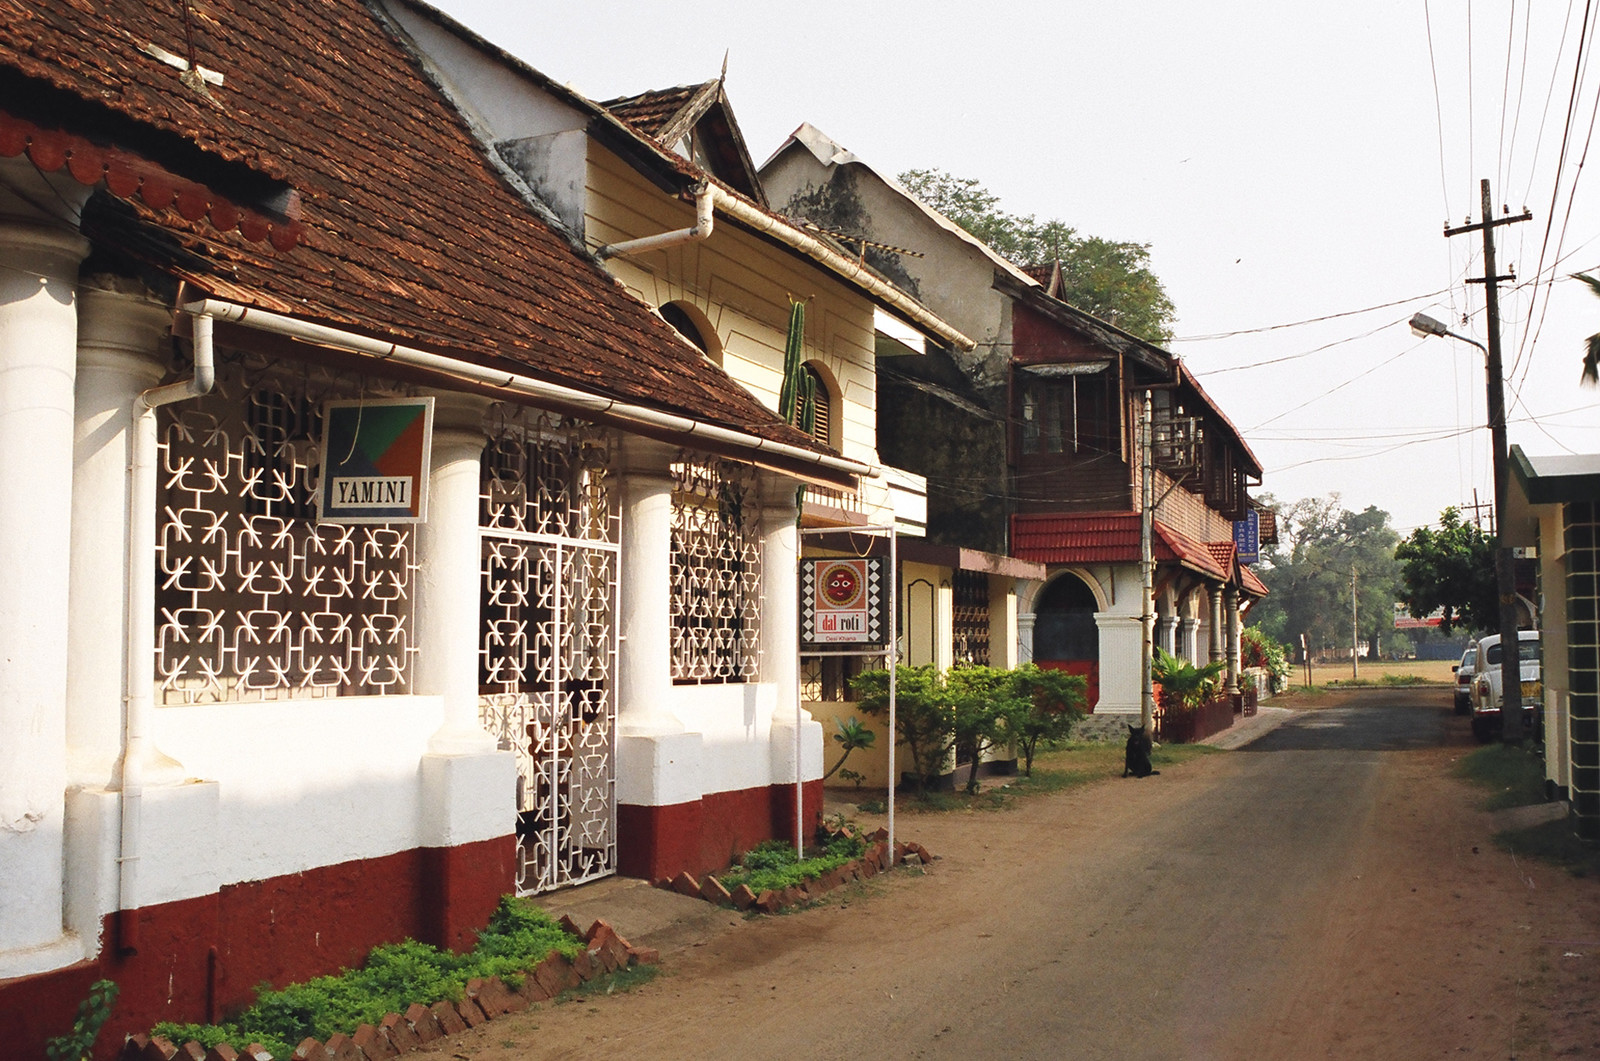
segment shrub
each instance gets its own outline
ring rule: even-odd
[[[954,743],[954,723],[945,685],[935,667],[898,665],[896,669],[896,739],[910,751],[919,795],[926,796],[926,781],[942,773]],[[888,715],[888,670],[878,669],[863,672],[850,680],[863,711],[886,719]]]
[[[1225,661],[1215,661],[1202,666],[1197,666],[1156,646],[1152,666],[1152,679],[1161,686],[1163,702],[1187,709],[1194,709],[1205,703],[1215,692],[1226,665]]]
[[[718,877],[719,881],[730,890],[744,884],[757,894],[767,890],[779,890],[814,879],[860,856],[865,850],[865,842],[859,836],[839,834],[829,839],[812,857],[802,860],[797,858],[794,844],[779,840],[766,841],[745,853],[739,863]]]
[[[1056,670],[1046,670],[1028,662],[1010,673],[1020,702],[1011,726],[1024,762],[1024,776],[1031,777],[1035,754],[1041,741],[1048,744],[1068,739],[1073,723],[1085,717],[1086,681],[1084,677]]]
[[[1290,656],[1287,647],[1273,639],[1256,627],[1245,627],[1241,632],[1241,644],[1242,666],[1249,668],[1259,668],[1267,671],[1271,693],[1278,693],[1287,688],[1291,672]]]
[[[152,1031],[177,1043],[196,1041],[208,1049],[224,1041],[236,1047],[257,1041],[278,1058],[290,1058],[295,1044],[310,1036],[324,1042],[335,1033],[351,1033],[362,1023],[377,1025],[387,1013],[402,1012],[412,1004],[459,1000],[469,979],[498,976],[516,986],[520,977],[554,951],[573,958],[582,946],[531,901],[506,895],[470,953],[458,954],[412,940],[373,949],[361,967],[275,990],[263,984],[254,1003],[230,1021],[217,1025],[160,1023]]]

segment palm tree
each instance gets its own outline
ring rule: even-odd
[[[1582,382],[1586,385],[1594,385],[1600,381],[1600,332],[1588,337],[1586,341],[1586,349],[1582,371]],[[1588,275],[1576,274],[1574,278],[1585,283],[1593,293],[1600,297],[1600,278]]]

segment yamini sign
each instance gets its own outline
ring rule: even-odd
[[[405,398],[325,402],[321,476],[318,494],[320,522],[347,523],[425,522],[434,398]]]

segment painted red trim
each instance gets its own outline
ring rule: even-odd
[[[0,1013],[8,1014],[3,1038],[9,1057],[42,1057],[46,1041],[67,1031],[90,984],[101,977],[117,982],[121,991],[113,1013],[98,1041],[97,1058],[112,1058],[127,1033],[147,1030],[157,1021],[203,1022],[238,1009],[253,997],[255,986],[265,981],[279,987],[359,963],[373,946],[410,938],[459,949],[470,946],[502,895],[514,888],[515,836],[450,848],[419,849],[228,886],[208,895],[137,910],[138,952],[122,953],[115,950],[116,913],[102,920],[102,956],[58,971],[0,981]]]
[[[707,794],[701,800],[663,806],[618,805],[618,870],[622,875],[652,879],[675,876],[685,870],[696,875],[723,869],[745,851],[767,839],[794,837],[794,785],[787,784]],[[807,841],[821,820],[822,786],[820,779],[803,783],[803,798]]]

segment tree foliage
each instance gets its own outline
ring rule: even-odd
[[[1379,645],[1393,630],[1393,605],[1400,597],[1400,571],[1394,553],[1399,539],[1387,512],[1371,506],[1360,512],[1348,511],[1336,493],[1324,498],[1306,498],[1284,506],[1265,496],[1262,503],[1278,508],[1279,543],[1264,551],[1257,572],[1271,593],[1249,610],[1248,621],[1272,638],[1294,644],[1303,633],[1313,651],[1326,646],[1344,651],[1351,642],[1351,577],[1355,574],[1358,636]]]
[[[1147,341],[1161,345],[1171,340],[1175,308],[1150,267],[1149,244],[1114,241],[1083,235],[1060,219],[1041,221],[1033,215],[1016,215],[1002,209],[999,197],[971,178],[957,177],[938,169],[915,169],[900,174],[898,179],[916,196],[1018,266],[1044,266],[1060,259],[1063,282],[1061,300]]]
[[[1581,384],[1593,386],[1600,382],[1600,332],[1587,337],[1581,373]],[[1600,278],[1589,275],[1577,274],[1574,278],[1585,283],[1596,296],[1600,298]]]
[[[1495,541],[1474,525],[1463,521],[1458,510],[1449,506],[1441,513],[1439,529],[1420,527],[1397,546],[1396,557],[1400,564],[1403,583],[1402,595],[1413,617],[1420,618],[1442,609],[1441,631],[1449,633],[1457,626],[1465,626],[1470,631],[1498,628],[1498,599],[1494,556]]]

